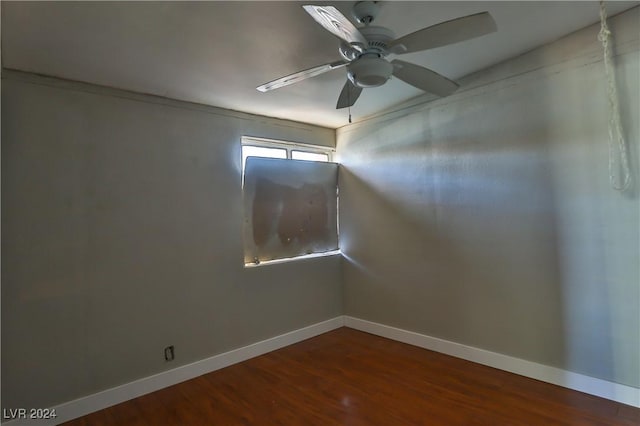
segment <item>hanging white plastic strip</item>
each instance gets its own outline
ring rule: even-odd
[[[611,37],[611,33],[607,24],[607,15],[604,3],[604,0],[600,0],[600,10],[601,28],[597,39],[602,42],[604,53],[604,65],[608,88],[609,116],[608,128],[609,138],[608,144],[609,150],[609,176],[610,182],[613,188],[620,191],[624,191],[629,187],[631,179],[627,149],[620,122],[619,102],[614,72],[612,62],[612,55],[610,47]],[[619,156],[619,167],[616,167],[616,154]],[[616,153],[616,145],[618,152]]]

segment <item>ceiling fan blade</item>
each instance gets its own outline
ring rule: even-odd
[[[348,63],[344,61],[337,61],[307,69],[287,76],[282,77],[264,84],[256,88],[258,91],[265,92],[290,85],[298,82],[318,75],[341,67]]]
[[[304,5],[303,8],[325,29],[350,44],[355,43],[365,47],[368,45],[367,41],[357,28],[339,11],[335,7],[331,6]]]
[[[363,89],[354,85],[351,81],[347,79],[340,94],[339,98],[337,102],[336,109],[340,109],[348,107],[353,106],[359,97]]]
[[[442,97],[450,95],[458,89],[459,85],[443,76],[429,69],[414,64],[399,60],[390,61],[394,67],[393,75],[398,78],[411,85],[427,92],[435,94]]]
[[[390,48],[393,52],[398,54],[415,52],[455,43],[488,34],[497,31],[496,23],[488,12],[482,12],[451,20],[431,26],[404,36],[392,42]]]

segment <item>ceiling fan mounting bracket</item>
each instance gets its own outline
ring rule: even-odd
[[[379,12],[380,8],[377,1],[359,1],[354,4],[352,11],[352,16],[360,23],[366,25],[371,24],[377,16]]]

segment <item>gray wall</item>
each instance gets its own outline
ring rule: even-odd
[[[601,46],[596,38],[599,26],[590,27],[556,42],[464,79],[460,92],[449,98],[433,101],[428,96],[364,122],[337,129],[338,160],[343,164],[340,177],[341,247],[345,254],[344,289],[346,314],[637,387],[640,383],[639,203],[638,199],[639,77],[638,7],[612,20],[616,41],[616,75],[618,80],[623,125],[630,150],[635,183],[624,195],[612,189],[608,181],[607,104]]]
[[[329,258],[243,269],[240,135],[251,135],[330,145],[335,141],[331,130],[3,70],[2,93],[2,407],[38,407],[54,405],[346,313],[347,314],[639,387],[640,337],[638,218],[639,59],[636,9],[612,21],[618,41],[616,62],[625,132],[631,149],[635,186],[624,195],[612,190],[608,182],[605,84],[595,27],[465,79],[461,92],[448,99],[427,103],[427,96],[390,113],[338,130],[338,156],[344,165],[341,175],[341,245],[347,260]],[[161,350],[173,343],[178,359],[165,364]]]
[[[51,406],[334,317],[342,314],[340,257],[321,258],[249,269],[243,269],[242,206],[240,160],[240,136],[251,135],[332,146],[336,137],[333,130],[50,79],[3,71],[2,93],[2,408]],[[175,344],[176,360],[165,364],[162,348]]]

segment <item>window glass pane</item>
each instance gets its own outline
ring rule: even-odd
[[[255,158],[249,157],[247,161],[245,172],[244,201],[245,264],[257,264],[265,261],[288,258],[315,253],[321,253],[338,249],[337,220],[337,186],[338,164],[326,162],[295,161],[279,159]]]
[[[328,162],[329,158],[327,154],[321,153],[301,151],[292,150],[292,159],[297,160],[317,161],[324,162]]]
[[[287,159],[287,153],[286,149],[274,148],[257,146],[243,145],[242,148],[242,159],[243,169],[245,166],[247,157],[259,157],[274,158]]]

